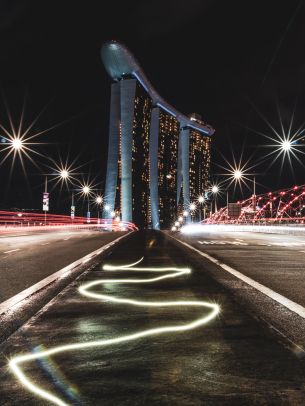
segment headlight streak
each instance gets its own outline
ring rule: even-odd
[[[167,274],[148,279],[105,279],[89,282],[79,287],[79,292],[86,297],[114,303],[127,304],[136,306],[157,307],[190,306],[196,306],[203,307],[213,310],[206,316],[202,317],[184,325],[168,326],[154,328],[119,337],[108,339],[104,339],[88,342],[83,342],[71,344],[67,344],[38,352],[16,356],[9,361],[9,367],[19,381],[25,388],[39,397],[59,406],[69,406],[66,402],[46,390],[39,387],[28,379],[22,370],[21,365],[28,362],[45,358],[61,353],[68,352],[96,347],[100,347],[112,345],[135,340],[144,337],[173,332],[181,332],[191,330],[199,327],[207,323],[216,317],[220,311],[219,305],[202,301],[173,301],[163,302],[141,301],[129,299],[118,298],[114,296],[89,291],[92,287],[109,283],[115,284],[126,283],[138,284],[155,282],[166,279],[179,277],[185,274],[191,274],[190,268],[162,267],[136,267],[143,259],[142,257],[140,260],[128,265],[104,265],[103,269],[107,271],[118,271],[123,270],[135,272],[168,272]]]

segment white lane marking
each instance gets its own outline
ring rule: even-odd
[[[223,269],[236,277],[254,288],[287,308],[297,314],[303,318],[305,318],[305,308],[291,300],[254,280],[245,275],[231,267],[221,262],[207,253],[202,252],[189,244],[176,238],[171,236],[174,239],[200,255],[214,263],[219,266]]]
[[[19,247],[18,249],[15,249],[3,252],[5,254],[12,253],[13,252],[20,251]]]
[[[178,277],[192,272],[189,268],[184,268],[168,267],[164,268],[135,267],[142,259],[133,264],[120,266],[104,265],[103,269],[110,271],[122,270],[127,271],[152,272],[168,272],[163,275],[151,278],[142,279],[104,279],[92,281],[80,286],[78,290],[80,294],[86,297],[108,302],[137,306],[158,308],[163,307],[173,307],[177,306],[182,307],[198,306],[207,308],[211,311],[207,314],[204,313],[201,317],[186,323],[173,325],[163,326],[141,330],[131,334],[121,335],[108,339],[103,338],[98,340],[70,343],[45,350],[39,351],[34,351],[30,353],[17,356],[11,359],[9,363],[10,368],[20,382],[30,391],[39,397],[59,406],[65,406],[69,405],[65,401],[48,391],[42,388],[28,378],[22,368],[21,365],[32,361],[47,358],[54,354],[70,352],[87,348],[102,347],[133,341],[143,337],[155,336],[166,333],[173,333],[192,330],[202,326],[215,318],[220,312],[219,304],[202,301],[188,301],[184,300],[174,301],[144,301],[117,297],[100,293],[100,289],[96,292],[92,291],[91,288],[108,283],[115,284],[125,283],[132,284],[145,284],[159,281],[165,279]]]
[[[50,243],[41,243],[40,245],[45,246],[43,245],[48,245]]]
[[[28,288],[22,291],[4,302],[0,303],[0,315],[12,310],[13,307],[16,308],[23,305],[23,301],[55,281],[67,277],[80,265],[81,265],[86,258],[92,258],[108,249],[111,245],[109,243],[105,245],[81,258],[72,263],[47,277]],[[121,240],[127,237],[131,232],[129,232],[118,238],[113,240],[112,244],[116,244]]]
[[[70,239],[71,237],[67,238],[62,239],[65,241],[66,241]]]
[[[301,253],[305,253],[305,251],[300,251]]]
[[[223,241],[219,240],[211,241],[212,240],[208,241],[204,240],[205,241],[198,240],[198,243],[202,245],[236,245],[249,245],[249,244],[244,242],[238,241]]]
[[[243,239],[235,238],[236,241],[245,241]]]

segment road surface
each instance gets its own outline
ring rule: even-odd
[[[122,235],[122,232],[102,232],[86,230],[78,230],[74,231],[61,231],[34,233],[28,233],[0,237],[0,303],[6,300],[64,267]]]
[[[2,405],[42,405],[51,404],[30,392],[19,382],[7,366],[8,360],[16,360],[15,355],[35,353],[38,358],[34,361],[28,360],[19,366],[27,378],[32,380],[35,386],[69,405],[246,405],[305,405],[305,361],[277,341],[277,337],[257,321],[248,315],[223,287],[212,279],[204,266],[189,260],[185,253],[164,239],[162,235],[149,231],[136,233],[130,239],[120,246],[101,264],[68,286],[34,318],[12,336],[0,348],[1,357],[0,396]],[[166,326],[180,326],[210,315],[211,308],[183,305],[164,307],[140,304],[133,301],[161,302],[166,301],[203,302],[220,306],[220,313],[205,324],[191,330],[136,337],[127,341],[109,343],[111,339]],[[112,271],[103,269],[103,265],[125,265],[136,261],[144,255],[144,260],[135,267],[164,267],[191,268],[192,274],[182,273],[174,277],[149,283],[132,283],[131,279],[144,279],[167,275],[171,271],[152,272],[147,269],[140,271],[123,268]],[[96,281],[118,278],[126,281],[118,284],[110,281],[102,283]],[[88,297],[80,294],[79,287],[95,297]],[[58,353],[52,355],[44,352],[50,349],[57,349]],[[120,303],[118,299],[133,300],[128,303]],[[88,288],[83,286],[91,282],[98,283]],[[72,347],[61,348],[66,344],[76,344]]]
[[[248,310],[265,321],[286,339],[290,341],[291,346],[295,346],[296,350],[305,353],[305,236],[298,236],[279,234],[272,234],[241,232],[222,232],[218,231],[185,236],[179,233],[170,234],[184,243],[183,248],[186,244],[194,248],[190,252],[199,258],[200,263],[207,269],[214,278],[231,291],[239,302],[243,304]]]

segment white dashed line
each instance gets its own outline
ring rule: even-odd
[[[13,252],[20,251],[20,249],[15,249],[11,250],[3,252],[5,254],[7,254]]]
[[[39,245],[45,246],[43,245],[48,245],[50,243],[46,242],[48,243],[43,243]]]

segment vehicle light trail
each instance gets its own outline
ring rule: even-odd
[[[144,259],[142,258],[138,261],[128,265],[104,265],[103,269],[107,271],[160,272],[167,272],[166,274],[148,279],[105,279],[93,281],[85,284],[79,287],[79,292],[86,297],[92,298],[114,303],[127,304],[137,306],[156,307],[191,306],[199,306],[211,309],[210,313],[189,323],[180,325],[158,327],[141,331],[131,334],[112,338],[86,342],[73,343],[55,347],[47,350],[17,356],[11,359],[9,363],[9,367],[19,381],[27,389],[39,397],[59,406],[67,406],[68,403],[44,389],[38,386],[29,379],[22,370],[21,365],[32,361],[41,359],[61,353],[81,350],[96,347],[102,347],[135,340],[145,337],[168,333],[181,332],[191,330],[200,327],[215,318],[220,311],[219,305],[202,301],[169,301],[165,302],[145,301],[140,301],[132,299],[117,298],[115,296],[92,292],[90,289],[96,286],[108,283],[116,284],[125,283],[138,284],[147,283],[151,283],[170,278],[173,278],[192,273],[189,268],[164,267],[160,268],[152,267],[135,267]]]

